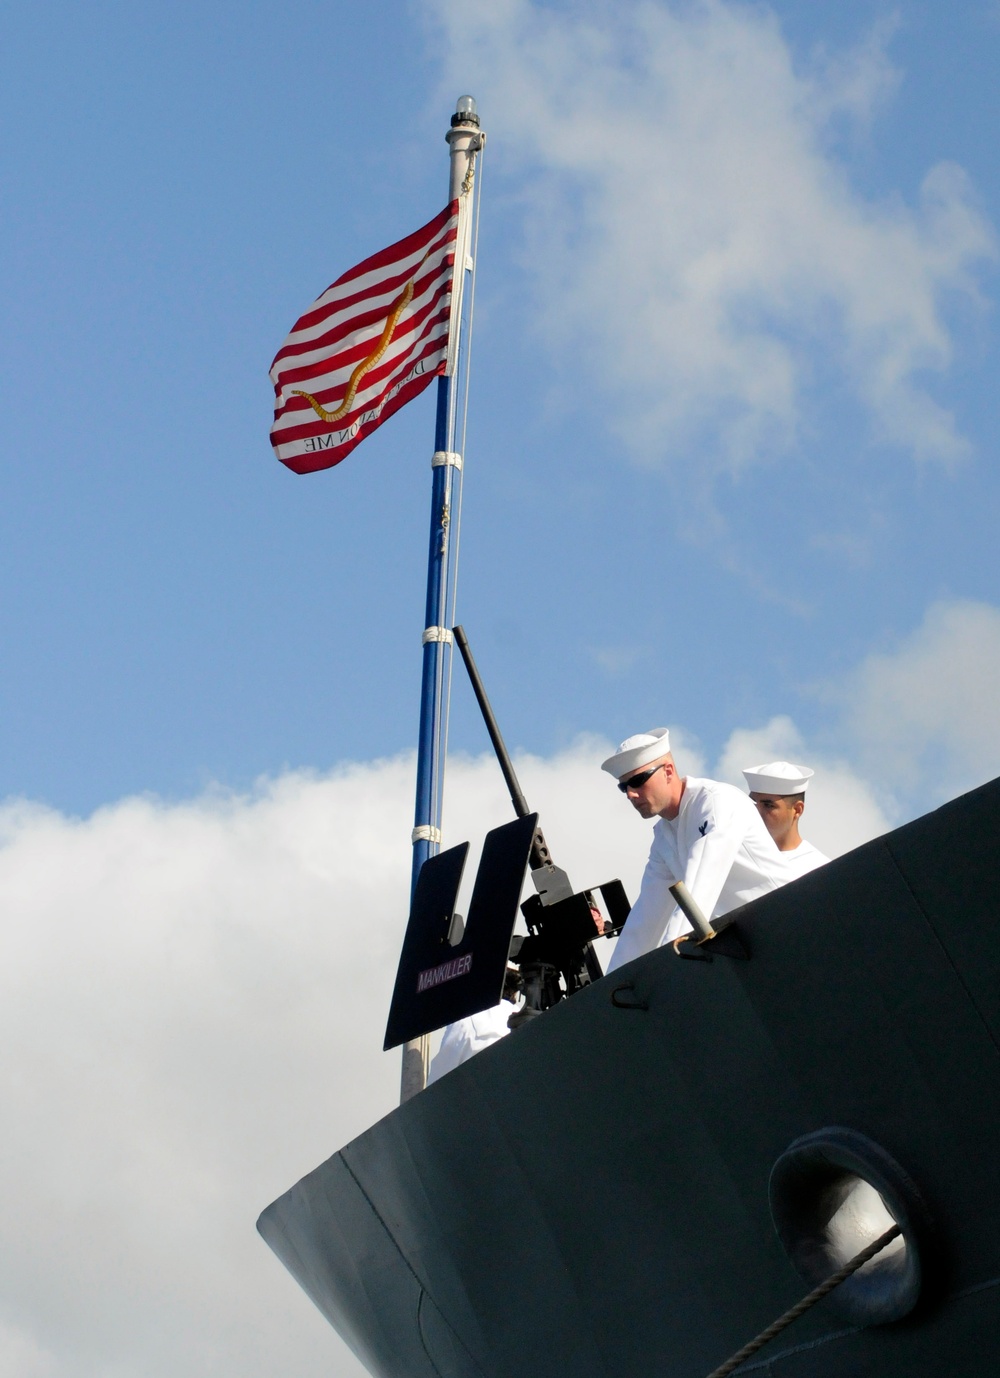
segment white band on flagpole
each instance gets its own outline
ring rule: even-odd
[[[411,843],[415,844],[420,841],[428,841],[434,843],[440,843],[442,839],[442,834],[440,829],[431,825],[424,824],[413,828],[411,835]]]
[[[420,643],[424,646],[431,643],[438,643],[451,644],[453,641],[453,634],[450,628],[438,626],[431,626],[424,629]]]
[[[443,466],[452,466],[459,470],[463,468],[463,461],[460,453],[452,451],[435,451],[432,456],[431,465],[432,468]]]

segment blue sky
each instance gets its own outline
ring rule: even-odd
[[[746,60],[727,110],[684,109],[690,91],[639,39],[641,9],[578,5],[472,7],[474,23],[448,5],[352,7],[292,2],[278,16],[263,4],[10,6],[4,16],[0,252],[5,488],[0,545],[4,649],[0,790],[81,813],[135,790],[180,797],[212,781],[240,787],[260,774],[395,753],[415,737],[433,398],[426,394],[333,472],[298,479],[268,451],[270,358],[298,313],[341,270],[429,218],[444,200],[446,119],[459,89],[475,90],[488,134],[460,608],[511,743],[547,754],[588,730],[615,737],[657,720],[683,724],[712,757],[732,732],[787,713],[823,751],[850,753],[830,693],[869,656],[914,635],[935,599],[997,602],[995,546],[997,412],[995,71],[1000,14],[992,5],[683,6],[671,12],[706,83],[728,81],[723,49],[732,41]],[[745,171],[764,195],[765,240],[796,199],[794,146],[813,184],[806,226],[837,205],[865,243],[894,222],[914,260],[868,334],[844,332],[895,253],[883,241],[844,284],[806,242],[755,246],[745,282],[687,304],[726,318],[687,376],[682,339],[642,338],[673,326],[655,304],[692,270],[700,196],[718,199],[739,222],[739,168],[683,187],[680,230],[671,229],[672,163],[648,163],[654,146],[717,149],[742,101],[761,162]],[[608,151],[585,157],[584,107],[566,96],[593,83],[596,112],[635,113],[639,134],[616,177],[607,176]],[[872,404],[864,381],[882,368],[902,370],[910,398],[951,414],[952,440],[925,454],[907,395]],[[637,280],[617,300],[612,282],[622,247],[650,259],[652,311],[635,321]],[[455,744],[478,751],[485,742],[462,685],[456,697]],[[951,167],[938,224],[920,200],[923,178],[939,163]],[[794,375],[791,401],[752,359],[785,351]],[[761,114],[775,53],[798,83]],[[638,237],[624,233],[622,199],[659,176],[656,199],[637,195]],[[623,339],[650,363],[640,386],[617,371]],[[512,72],[531,88],[530,121]]]
[[[5,489],[0,512],[0,1093],[7,1130],[0,1212],[0,1377],[357,1378],[361,1369],[252,1232],[260,1208],[395,1104],[399,1057],[381,1054],[383,1023],[406,913],[434,392],[410,404],[333,471],[297,478],[271,457],[269,363],[298,314],[342,271],[435,215],[447,195],[446,126],[457,95],[476,94],[487,134],[459,611],[554,855],[580,886],[620,875],[634,896],[649,837],[597,764],[626,733],[669,723],[681,768],[741,781],[741,767],[780,755],[816,767],[803,832],[833,856],[1000,772],[997,433],[1000,5],[666,3],[433,0],[362,7],[316,1],[35,4],[7,4],[0,19],[0,379]],[[445,837],[478,841],[510,808],[467,687],[457,678]]]

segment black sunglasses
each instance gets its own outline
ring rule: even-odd
[[[627,780],[618,782],[618,788],[622,793],[626,793],[629,789],[638,791],[657,771],[661,769],[664,763],[661,763],[645,771],[634,775]]]

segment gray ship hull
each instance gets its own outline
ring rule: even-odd
[[[824,1301],[740,1370],[797,1378],[993,1376],[1000,1358],[1000,782],[994,782],[750,905],[739,922],[751,960],[682,961],[668,948],[651,953],[584,991],[444,1078],[336,1154],[264,1211],[258,1227],[266,1240],[369,1370],[382,1378],[519,1378],[526,1368],[553,1378],[702,1378],[807,1291],[775,1233],[767,1194],[772,1167],[794,1139],[832,1125],[862,1132],[894,1157],[918,1185],[935,1227],[919,1303],[905,1320],[869,1327],[848,1324]]]

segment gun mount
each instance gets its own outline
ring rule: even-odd
[[[531,878],[537,892],[520,906],[529,935],[514,935],[509,946],[509,960],[519,969],[525,1004],[510,1020],[513,1028],[604,975],[594,944],[595,937],[615,935],[624,925],[631,907],[620,880],[614,880],[588,890],[575,892],[566,872],[555,865],[540,825],[536,824],[530,851]],[[519,820],[530,816],[528,805],[501,734],[463,628],[458,625],[452,630],[509,792],[513,809]],[[594,890],[599,890],[610,917],[605,922],[595,902]]]
[[[628,916],[630,904],[619,879],[576,893],[566,873],[554,863],[536,815],[530,812],[461,626],[453,632],[511,797],[516,819],[487,833],[466,921],[455,910],[469,844],[465,842],[427,859],[419,873],[397,973],[384,1042],[386,1050],[499,1003],[510,966],[516,969],[525,1005],[510,1017],[513,1029],[604,975],[593,940],[619,932]],[[537,892],[520,905],[528,934],[513,934],[527,870]],[[605,921],[595,903],[595,891],[600,893],[609,918]]]

